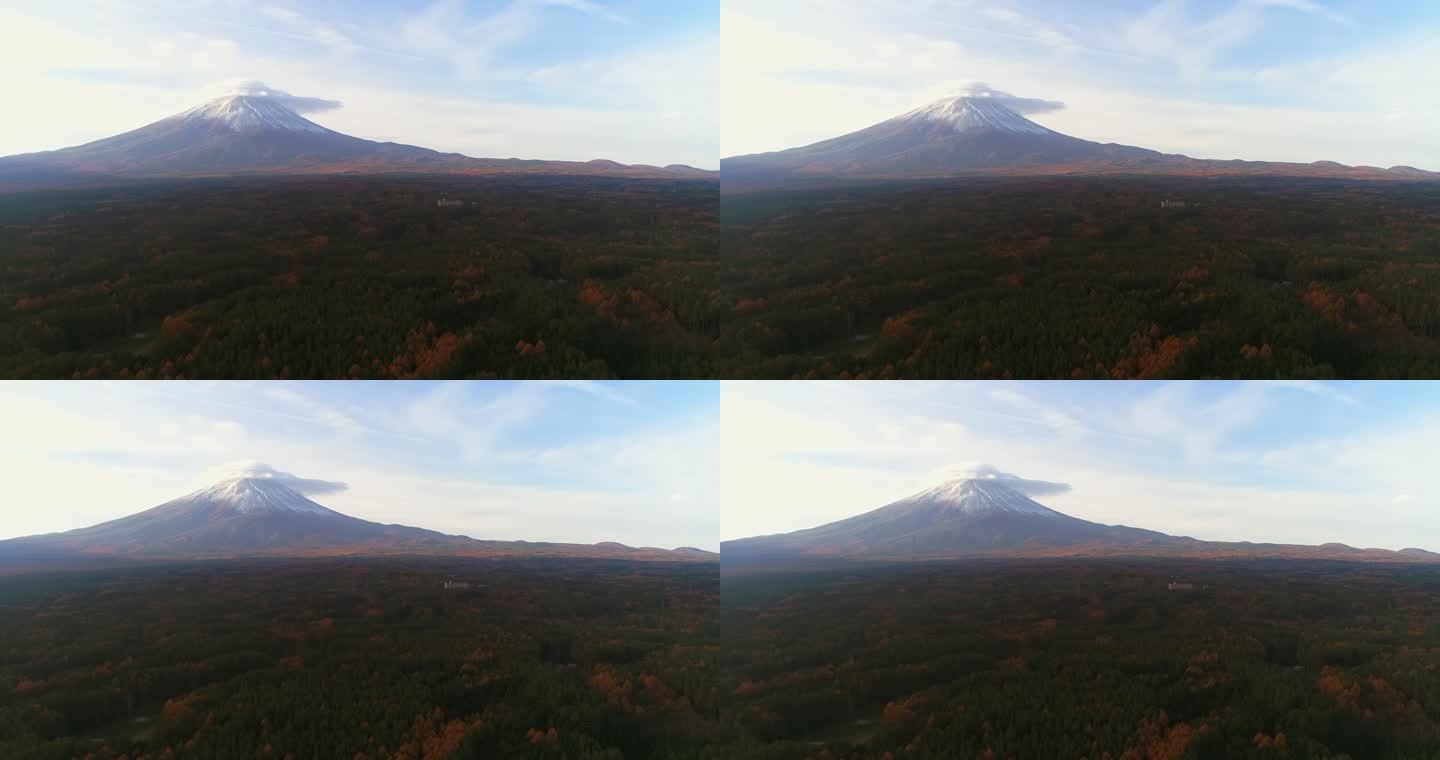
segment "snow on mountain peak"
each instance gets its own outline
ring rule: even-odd
[[[217,123],[237,132],[245,132],[269,130],[281,130],[322,134],[329,133],[327,129],[304,118],[275,98],[261,95],[228,95],[210,101],[174,117],[183,121]]]
[[[228,479],[185,497],[182,501],[212,504],[244,514],[283,513],[308,514],[334,514],[330,510],[309,499],[280,480],[262,476],[244,476]]]
[[[1055,512],[1033,500],[1007,483],[1005,478],[983,477],[976,478],[963,478],[950,480],[913,496],[906,500],[910,502],[943,505],[950,509],[970,514],[993,513],[1055,514]]]
[[[913,121],[932,121],[947,124],[958,131],[989,130],[1023,134],[1046,135],[1055,133],[1025,118],[996,98],[981,96],[958,96],[944,98],[905,114],[899,119]]]

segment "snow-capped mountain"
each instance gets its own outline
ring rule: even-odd
[[[231,478],[137,514],[69,532],[0,541],[0,560],[36,560],[59,561],[96,558],[163,559],[275,556],[410,554],[468,556],[560,556],[685,561],[715,561],[715,554],[683,548],[674,551],[652,548],[634,548],[616,543],[590,545],[513,541],[485,541],[400,525],[387,525],[354,518],[314,502],[282,479],[248,476]]]
[[[988,478],[958,478],[943,483],[895,503],[895,507],[931,505],[963,514],[976,515],[1003,513],[1049,516],[1064,516],[1040,504],[1014,488],[1005,484],[1003,480]]]
[[[1440,555],[1418,550],[1391,551],[1353,548],[1342,544],[1319,546],[1212,542],[1120,525],[1106,525],[1073,517],[1044,506],[1025,494],[1019,480],[983,477],[951,480],[861,515],[799,531],[722,542],[722,561],[729,567],[811,559],[920,560],[975,556],[1005,557],[1018,556],[1101,555],[1113,556],[1292,557],[1386,561],[1437,561]]]
[[[450,538],[441,533],[396,525],[383,525],[350,517],[322,506],[281,481],[254,477],[232,478],[137,514],[71,532],[21,539],[29,543],[90,554],[218,556],[236,554],[279,553],[301,549],[309,550],[370,544],[421,549],[441,543]]]
[[[1045,135],[1058,134],[1026,118],[990,97],[960,97],[941,99],[896,118],[901,122],[940,122],[959,132],[978,130],[989,130],[1022,134]]]
[[[609,161],[581,162],[475,158],[408,145],[367,140],[337,132],[303,117],[280,100],[264,95],[227,95],[140,128],[75,147],[0,158],[0,178],[24,178],[132,176],[225,176],[238,174],[377,173],[394,172],[484,174],[509,173],[591,175],[667,178],[706,177],[715,174],[679,164],[664,168],[640,165],[629,166]]]
[[[214,485],[163,505],[166,510],[183,512],[197,506],[231,512],[241,515],[286,514],[340,515],[309,499],[297,491],[274,479],[253,477],[237,477],[222,481]]]
[[[1023,166],[1055,165],[1097,160],[1152,161],[1164,158],[1159,152],[1119,145],[1104,145],[1063,135],[1033,122],[997,100],[985,97],[962,96],[943,99],[863,130],[812,145],[778,152],[729,158],[722,161],[722,175],[727,179],[751,174],[786,173],[821,175],[881,175],[894,174],[933,176]]]
[[[933,556],[1069,546],[1106,540],[1149,541],[1168,538],[1163,534],[1120,526],[1107,526],[1074,518],[1039,504],[1011,485],[1000,479],[969,478],[949,481],[862,515],[793,533],[744,539],[721,544],[724,559],[755,553],[793,553],[823,556]]]
[[[999,98],[967,95],[941,99],[865,129],[803,147],[722,159],[721,173],[727,186],[739,186],[758,181],[813,177],[927,178],[974,174],[1159,174],[1210,175],[1231,174],[1312,176],[1366,179],[1440,179],[1440,174],[1407,168],[1350,167],[1326,161],[1304,164],[1270,162],[1201,160],[1143,148],[1081,139],[1053,131],[1021,115]]]
[[[330,131],[269,98],[239,95],[218,98],[170,118],[186,122],[197,122],[214,124],[238,132],[274,129],[322,134]]]

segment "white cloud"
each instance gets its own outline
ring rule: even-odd
[[[969,97],[993,100],[1002,104],[1010,109],[1022,114],[1031,114],[1046,113],[1063,109],[1065,103],[1035,98],[1021,97],[995,89],[984,83],[975,83],[962,89],[961,93]]]
[[[990,397],[1016,409],[1021,419],[1038,423],[1048,427],[1057,433],[1078,433],[1087,431],[1086,425],[1072,415],[1052,405],[1041,402],[1011,387],[1001,387],[990,391]]]
[[[348,485],[342,482],[300,477],[260,462],[249,461],[223,465],[211,471],[217,480],[239,479],[239,478],[274,481],[308,496],[335,494],[347,490]]]
[[[997,466],[981,463],[966,463],[945,468],[944,480],[991,480],[1003,483],[1013,489],[1032,497],[1050,496],[1071,491],[1070,484],[1026,478],[1002,471]]]
[[[1249,41],[1258,35],[1272,16],[1271,11],[1294,12],[1312,15],[1337,24],[1348,23],[1348,19],[1308,0],[1236,0],[1223,10],[1217,10],[1207,18],[1201,18],[1190,12],[1190,5],[1184,0],[1161,0],[1125,27],[1125,38],[1134,50],[1144,55],[1172,63],[1185,77],[1196,78],[1210,74],[1218,58],[1226,51]]]
[[[207,88],[216,97],[236,95],[270,101],[299,113],[317,113],[341,108],[343,104],[339,101],[312,97],[296,96],[280,89],[271,87],[257,80],[245,80],[241,79],[218,83]]]
[[[597,3],[586,0],[510,0],[487,14],[476,16],[462,0],[435,0],[403,25],[395,42],[425,56],[446,58],[462,77],[484,80],[493,62],[505,51],[543,31],[545,14],[556,9],[581,12],[610,22],[622,22],[623,18]]]
[[[303,16],[295,11],[287,8],[275,6],[265,6],[260,9],[260,13],[269,18],[285,22],[297,22],[303,20]]]

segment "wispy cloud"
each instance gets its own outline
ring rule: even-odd
[[[1189,0],[1161,0],[1125,27],[1125,39],[1136,52],[1173,63],[1185,76],[1198,77],[1210,74],[1221,55],[1226,51],[1254,39],[1268,23],[1283,23],[1284,11],[1306,14],[1339,24],[1349,24],[1346,17],[1309,0],[1238,0],[1206,17],[1191,12]]]
[[[464,0],[435,0],[401,26],[398,41],[418,54],[446,59],[463,76],[474,79],[490,77],[491,65],[501,53],[544,31],[544,19],[547,13],[558,10],[577,12],[613,23],[624,23],[624,18],[598,3],[587,0],[510,0],[486,14],[474,14]]]
[[[353,434],[374,430],[372,428],[335,406],[300,393],[290,388],[282,386],[269,387],[273,384],[265,384],[264,395],[298,411],[302,420],[319,422],[340,433]]]
[[[303,21],[304,17],[296,11],[287,8],[276,6],[264,6],[259,9],[261,14],[272,19],[289,23],[293,23]]]
[[[1088,431],[1087,426],[1075,417],[1052,405],[1038,401],[1030,396],[1008,387],[1001,387],[990,392],[991,398],[1017,410],[1022,415],[1021,419],[1038,423],[1060,433],[1076,433]]]
[[[301,477],[264,463],[251,461],[225,464],[210,471],[215,478],[225,480],[239,478],[273,481],[284,485],[308,496],[316,496],[339,493],[348,489],[348,483]]]
[[[543,381],[579,391],[593,396],[629,406],[637,406],[639,403],[635,398],[624,392],[619,384],[584,380],[558,380],[556,381]]]

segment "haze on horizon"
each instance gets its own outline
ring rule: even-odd
[[[729,540],[806,529],[876,509],[966,473],[1003,472],[1046,486],[1032,498],[1069,516],[1207,540],[1311,544],[1338,542],[1361,548],[1440,550],[1440,522],[1431,461],[1440,444],[1440,390],[1432,384],[1285,382],[876,382],[860,383],[724,383],[721,390],[722,540]]]
[[[332,130],[371,140],[396,142],[476,157],[580,161],[607,159],[629,164],[718,166],[719,34],[715,6],[650,0],[404,0],[397,2],[310,0],[263,2],[158,0],[141,4],[83,0],[62,4],[17,0],[0,9],[0,79],[9,106],[0,139],[0,156],[70,147],[132,130],[192,108],[245,82],[260,82],[327,107],[307,110],[306,117]]]
[[[898,0],[795,0],[786,3],[728,0],[723,4],[722,153],[726,157],[798,147],[859,130],[982,83],[1023,98],[1062,105],[1029,117],[1046,127],[1082,139],[1131,145],[1195,158],[1337,163],[1385,167],[1404,165],[1440,171],[1440,104],[1422,94],[1440,86],[1440,5],[1349,0],[1129,0],[1085,5],[1055,0]]]
[[[715,383],[470,382],[336,383],[266,381],[257,383],[0,383],[0,419],[7,420],[7,433],[0,441],[0,480],[8,489],[0,539],[71,530],[138,513],[244,472],[277,476],[324,506],[356,518],[484,539],[592,544],[611,540],[637,547],[718,549],[718,389]]]

